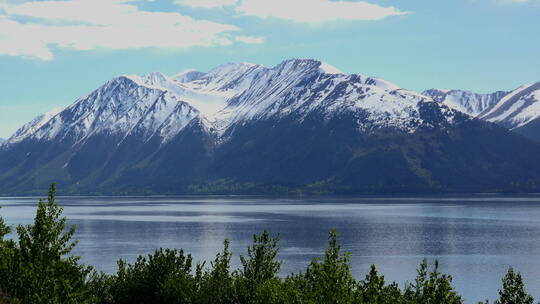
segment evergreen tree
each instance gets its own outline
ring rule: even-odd
[[[314,298],[311,293],[312,289],[311,285],[308,281],[305,274],[301,273],[299,274],[292,274],[286,277],[282,285],[283,298],[285,303],[294,304],[315,304],[313,301]]]
[[[279,237],[272,237],[266,229],[262,234],[253,236],[253,245],[248,248],[248,257],[240,256],[240,260],[242,265],[242,270],[236,274],[236,283],[237,301],[240,303],[250,304],[251,303],[267,303],[276,302],[277,300],[272,301],[269,292],[273,290],[280,282],[278,275],[282,264],[276,259],[279,249],[278,245]]]
[[[87,285],[90,295],[93,304],[105,304],[114,303],[113,295],[111,290],[115,284],[116,277],[102,272],[93,272],[88,280]]]
[[[261,235],[253,235],[253,245],[248,248],[248,257],[241,256],[240,259],[243,267],[242,276],[256,284],[259,284],[270,279],[276,278],[280,270],[281,264],[276,258],[279,250],[278,245],[279,237],[274,237],[270,236],[269,232],[265,230]]]
[[[361,302],[364,303],[374,304],[383,303],[382,299],[384,291],[384,287],[385,283],[384,276],[379,276],[377,271],[375,265],[372,265],[369,272],[364,280],[360,284],[360,294]]]
[[[309,295],[314,303],[343,304],[348,303],[352,303],[354,299],[355,289],[357,284],[350,271],[349,253],[341,254],[341,247],[338,242],[338,233],[333,229],[329,234],[329,243],[322,261],[316,259],[312,261],[306,273],[306,278],[310,286]]]
[[[498,304],[531,304],[534,302],[534,298],[526,292],[525,287],[522,276],[519,272],[515,272],[511,266],[508,271],[502,280],[503,286],[502,290],[499,290],[499,294],[500,298],[494,303]]]
[[[11,279],[7,275],[10,270],[9,264],[12,259],[13,254],[12,250],[14,245],[13,241],[9,240],[4,240],[4,237],[11,232],[11,228],[5,224],[4,220],[0,215],[0,282],[4,280]],[[0,283],[0,304],[18,304],[21,302],[14,299],[2,291],[2,288],[5,288],[6,283],[2,284]]]
[[[11,228],[5,224],[4,220],[0,215],[0,243],[4,241],[4,237],[11,232]]]
[[[357,302],[358,300],[360,303],[373,304],[395,304],[400,302],[402,297],[401,292],[399,288],[396,283],[393,283],[388,286],[385,286],[385,280],[383,275],[379,275],[375,265],[372,265],[369,272],[366,276],[364,280],[360,282],[359,287],[358,293],[359,293]]]
[[[424,259],[417,271],[417,276],[414,283],[406,287],[405,294],[405,301],[409,303],[420,304],[459,304],[463,303],[462,299],[454,289],[452,285],[452,278],[450,275],[442,274],[439,270],[439,261],[435,260],[433,269],[430,273],[429,270],[427,259]]]
[[[217,254],[213,262],[211,262],[211,269],[205,273],[202,279],[199,303],[212,304],[230,304],[234,303],[233,278],[230,271],[230,266],[232,254],[229,250],[229,242],[226,238],[224,242],[224,247],[223,251]]]
[[[40,200],[33,225],[17,226],[18,242],[3,242],[0,260],[0,289],[27,304],[64,303],[85,303],[89,302],[86,280],[91,268],[79,264],[79,257],[69,255],[77,242],[71,240],[75,231],[75,226],[71,226],[66,233],[66,218],[62,216],[63,208],[56,203],[56,186],[52,183],[47,200]]]

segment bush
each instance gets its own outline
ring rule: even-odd
[[[153,303],[192,303],[196,293],[196,286],[194,277],[191,275],[192,269],[192,258],[190,254],[186,255],[183,250],[160,249],[147,256],[139,256],[134,264],[129,264],[123,260],[118,261],[118,273],[111,282],[112,284],[110,291],[114,303],[136,304]]]

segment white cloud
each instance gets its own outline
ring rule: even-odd
[[[237,0],[176,0],[175,3],[177,4],[201,8],[216,8],[235,5],[237,2]]]
[[[314,23],[341,20],[379,20],[389,16],[402,15],[407,13],[400,10],[394,7],[385,7],[361,1],[360,2],[342,1],[318,0],[251,0],[243,0],[241,4],[237,7],[237,11],[241,14],[267,18],[271,17],[306,23]]]
[[[244,36],[238,36],[234,39],[237,41],[250,44],[263,44],[265,41],[266,40],[262,37]]]
[[[33,24],[25,25],[8,19],[4,17],[0,17],[0,54],[12,56],[18,56],[33,57],[45,60],[49,60],[53,58],[53,54],[47,45],[43,40],[35,36],[43,31],[43,26]]]
[[[209,47],[218,45],[223,46],[232,44],[236,40],[231,34],[240,29],[236,26],[203,20],[199,20],[173,12],[151,12],[141,10],[129,0],[73,0],[69,1],[50,1],[28,2],[17,5],[0,5],[0,54],[38,58],[44,60],[51,60],[54,56],[51,46],[77,50],[112,49],[132,49],[153,47],[160,48],[185,48],[195,46]]]

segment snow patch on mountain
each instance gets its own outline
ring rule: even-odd
[[[187,69],[177,74],[173,77],[173,81],[174,80],[181,83],[185,83],[193,81],[202,78],[205,74],[205,73],[192,69]]]
[[[345,74],[345,73],[333,66],[325,62],[321,62],[319,68],[323,73],[334,74]]]
[[[205,80],[198,79],[188,83],[181,83],[158,72],[155,72],[150,74],[142,76],[130,75],[125,75],[124,77],[128,78],[136,83],[140,86],[150,89],[165,91],[177,96],[181,99],[200,111],[203,114],[209,117],[212,117],[226,105],[226,100],[236,93],[236,91],[215,89],[213,90],[204,90],[198,83]]]
[[[513,91],[500,100],[495,106],[481,114],[479,117],[486,120],[504,125],[511,129],[521,127],[540,117],[540,82],[534,84],[522,86]]]
[[[423,92],[423,94],[430,97],[435,100],[461,112],[463,112],[475,117],[487,109],[497,104],[508,92],[499,91],[491,94],[482,94],[474,93],[469,91],[461,90],[437,89],[431,89]]]
[[[27,123],[20,128],[8,139],[4,143],[6,146],[16,144],[20,142],[26,138],[32,135],[50,121],[54,117],[58,114],[63,111],[63,108],[55,108],[47,112],[38,116],[31,121]]]

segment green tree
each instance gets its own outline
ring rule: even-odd
[[[280,282],[278,275],[280,270],[281,264],[276,258],[279,250],[278,243],[279,237],[272,237],[266,229],[262,234],[253,236],[253,245],[249,246],[247,257],[239,256],[243,268],[235,275],[236,294],[238,302],[247,304],[252,303],[268,303],[277,302],[278,300],[273,298],[269,292],[277,287]]]
[[[9,269],[9,267],[6,267],[11,259],[12,255],[13,245],[14,243],[10,240],[4,240],[4,237],[11,232],[11,228],[5,224],[4,220],[0,215],[0,277],[0,281],[2,281],[9,278],[4,277]],[[1,289],[3,284],[0,284],[0,304],[17,304],[21,302],[14,299],[10,296],[4,293]]]
[[[499,299],[494,303],[499,304],[531,304],[534,302],[534,298],[526,292],[525,285],[522,277],[519,272],[515,272],[511,266],[502,280],[503,285],[501,290],[499,290]]]
[[[211,262],[211,269],[205,273],[202,279],[199,301],[200,303],[211,304],[225,304],[234,303],[234,299],[233,278],[230,270],[230,266],[232,254],[229,250],[229,242],[226,238],[224,242],[224,247],[223,251],[217,254],[213,262]]]
[[[333,303],[337,304],[352,303],[354,300],[354,295],[356,291],[357,282],[353,277],[350,270],[350,257],[349,253],[341,254],[341,247],[338,242],[338,233],[333,229],[329,234],[329,243],[322,261],[316,259],[311,262],[306,273],[306,278],[310,287],[307,293],[313,303]]]
[[[461,298],[452,285],[452,278],[450,275],[442,274],[439,270],[439,261],[435,260],[433,269],[430,273],[429,270],[427,259],[424,259],[417,271],[417,276],[414,283],[407,286],[405,292],[405,299],[407,303],[424,304],[459,304],[463,303]]]
[[[42,303],[85,303],[89,302],[86,280],[92,268],[79,264],[80,257],[69,255],[77,242],[71,240],[75,231],[75,226],[71,226],[66,232],[66,218],[62,216],[63,208],[56,203],[56,186],[52,183],[47,200],[40,200],[33,225],[17,226],[18,242],[3,242],[0,260],[0,289],[9,292],[10,296],[20,299],[24,304]]]
[[[285,303],[292,304],[315,304],[313,298],[315,298],[311,295],[312,287],[310,283],[303,272],[298,274],[292,274],[286,277],[282,285],[282,296]]]
[[[372,265],[369,272],[366,276],[364,280],[360,282],[359,286],[357,302],[369,304],[393,304],[400,303],[402,297],[401,292],[399,288],[395,282],[387,286],[385,284],[385,280],[383,275],[379,275],[375,265]]]
[[[87,286],[89,290],[90,296],[92,299],[92,303],[97,304],[105,304],[114,303],[114,301],[111,289],[112,289],[115,283],[115,278],[117,277],[101,272],[93,272],[90,277],[87,283]]]
[[[5,224],[5,223],[4,219],[0,216],[0,243],[4,241],[4,237],[11,232],[11,228]]]

